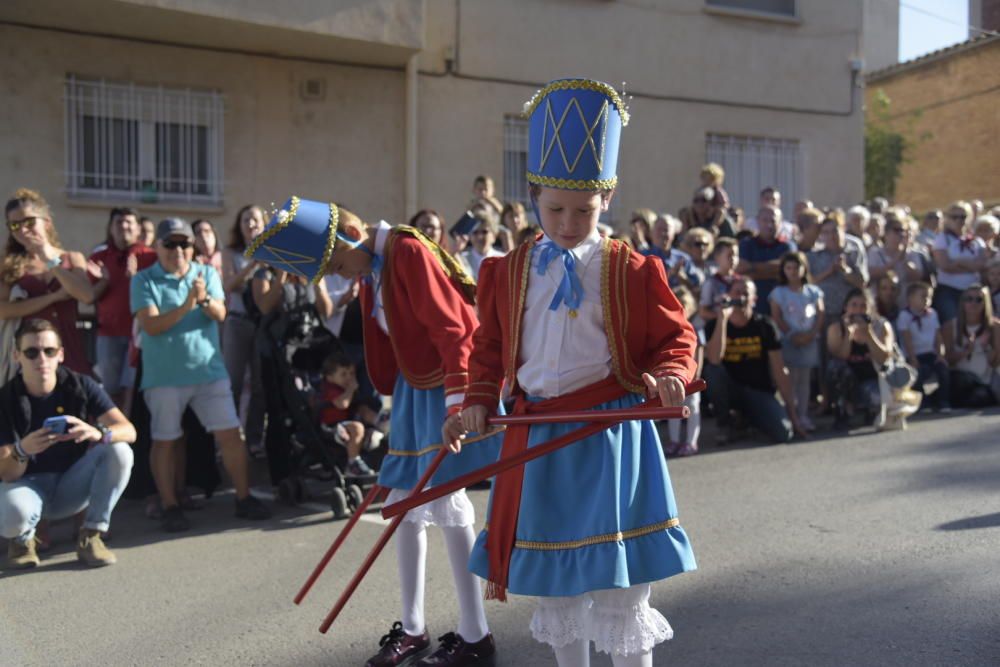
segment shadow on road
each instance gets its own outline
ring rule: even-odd
[[[937,526],[935,530],[946,531],[954,531],[1000,527],[1000,512],[992,514],[970,517],[949,522]]]

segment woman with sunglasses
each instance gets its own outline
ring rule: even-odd
[[[1000,400],[1000,322],[994,316],[991,300],[984,285],[975,284],[962,292],[958,314],[955,320],[942,330],[946,351],[946,358],[951,368],[951,398],[953,406],[964,408],[977,408],[993,405]]]
[[[9,234],[0,274],[0,318],[7,320],[31,317],[44,319],[54,324],[63,343],[65,357],[63,365],[78,373],[92,375],[92,369],[86,355],[82,339],[77,331],[78,302],[89,304],[94,303],[95,293],[88,277],[86,259],[82,253],[63,250],[51,218],[49,205],[39,193],[22,187],[6,202],[5,215]],[[11,292],[15,285],[21,287],[28,296],[24,300],[10,301]]]
[[[988,259],[985,245],[982,240],[966,233],[973,218],[972,208],[966,201],[956,201],[947,209],[942,232],[932,246],[933,258],[938,271],[938,284],[933,304],[940,317],[941,323],[945,323],[956,318],[960,308],[959,300],[963,291],[980,281],[979,274],[984,268]]]

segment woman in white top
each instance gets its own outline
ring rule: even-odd
[[[477,209],[471,212],[478,222],[470,234],[470,245],[456,255],[457,259],[467,273],[478,282],[479,273],[483,260],[489,257],[499,257],[505,254],[493,248],[497,237],[498,223],[495,215],[487,209]]]
[[[983,270],[988,259],[985,246],[981,239],[966,234],[967,228],[972,219],[972,208],[966,201],[957,201],[950,206],[946,213],[943,232],[938,236],[933,245],[933,258],[938,271],[938,287],[936,291],[933,305],[942,323],[947,322],[957,317],[959,309],[959,298],[964,290],[980,281],[979,273]]]
[[[991,300],[985,286],[975,284],[961,294],[960,308],[957,318],[944,329],[943,334],[946,350],[946,357],[951,369],[952,403],[957,407],[977,408],[995,404],[1000,398],[1000,323],[994,316]]]
[[[227,315],[223,325],[222,348],[238,413],[240,408],[245,376],[250,371],[250,401],[243,418],[246,439],[250,452],[256,456],[262,455],[265,406],[260,364],[255,342],[259,313],[254,306],[249,284],[260,265],[244,257],[243,253],[253,239],[263,231],[265,223],[263,209],[254,205],[246,205],[238,211],[231,231],[229,244],[222,252],[222,277],[226,300]]]

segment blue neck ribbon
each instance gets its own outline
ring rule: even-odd
[[[538,275],[544,275],[552,261],[561,256],[564,268],[563,277],[550,304],[549,309],[553,311],[557,311],[561,304],[565,304],[569,310],[571,316],[575,316],[582,302],[583,294],[583,288],[582,283],[575,270],[576,260],[573,254],[569,250],[561,248],[553,242],[549,241],[541,246],[541,253],[537,271]]]

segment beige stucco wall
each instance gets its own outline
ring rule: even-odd
[[[800,140],[803,158],[804,194],[821,204],[851,204],[862,195],[862,123],[859,98],[852,108],[849,60],[859,54],[863,0],[840,3],[799,0],[799,21],[763,21],[706,12],[703,0],[634,0],[628,3],[557,0],[432,0],[416,3],[379,1],[357,5],[384,9],[422,5],[423,42],[417,79],[417,205],[435,207],[453,221],[469,200],[472,176],[482,172],[503,179],[503,115],[517,112],[539,85],[552,78],[583,75],[629,85],[633,120],[624,135],[620,165],[621,185],[616,210],[622,213],[638,205],[673,211],[687,203],[705,156],[705,133],[714,132]],[[197,48],[0,25],[0,93],[17,103],[0,107],[0,177],[10,191],[20,183],[38,188],[51,200],[68,244],[84,248],[101,236],[107,208],[76,207],[62,194],[64,160],[62,83],[67,72],[121,81],[219,89],[225,96],[225,203],[207,216],[227,227],[236,209],[245,202],[279,203],[292,192],[315,198],[336,198],[368,217],[400,221],[413,212],[404,210],[406,82],[402,67],[356,67],[292,58],[225,53],[216,43]],[[307,103],[297,96],[302,79],[325,79],[327,100]],[[128,0],[146,11],[182,11],[188,0]],[[146,209],[154,217],[204,211]],[[294,7],[318,7],[304,0]]]
[[[292,193],[319,199],[333,198],[350,204],[366,216],[402,217],[403,73],[396,71],[317,64],[53,33],[38,30],[0,26],[0,49],[4,64],[0,71],[0,95],[11,103],[0,105],[0,178],[6,194],[23,185],[39,190],[51,202],[56,223],[67,247],[87,249],[102,238],[109,204],[96,206],[77,206],[64,195],[64,116],[63,83],[66,73],[137,83],[215,89],[225,94],[225,207],[210,211],[137,205],[140,210],[157,219],[171,215],[208,217],[224,228],[230,226],[236,210],[247,202],[280,203]],[[327,91],[326,101],[304,102],[298,96],[302,78],[324,77]]]
[[[629,3],[514,0],[502,3],[462,2],[458,16],[451,0],[427,0],[427,41],[419,61],[424,72],[445,72],[447,57],[460,76],[507,81],[503,83],[426,75],[420,77],[420,200],[454,219],[468,200],[473,175],[486,171],[500,180],[503,172],[503,115],[518,112],[540,83],[565,76],[589,76],[619,86],[623,80],[635,96],[631,103],[633,120],[623,133],[618,209],[622,212],[639,205],[672,211],[687,203],[705,157],[705,133],[716,132],[800,140],[804,160],[805,195],[823,204],[849,204],[861,199],[863,154],[861,94],[858,89],[852,112],[849,59],[858,56],[863,2],[830,3],[819,0],[800,0],[800,23],[761,21],[707,13],[701,0],[638,0]],[[739,103],[804,108],[828,113],[805,114],[771,109],[750,109]],[[703,98],[735,104],[709,104],[681,101],[685,98]]]
[[[896,200],[908,204],[918,211],[944,206],[956,199],[981,199],[991,204],[1000,203],[1000,90],[996,85],[1000,64],[1000,39],[989,43],[911,66],[870,81],[866,92],[869,97],[882,88],[891,100],[890,111],[894,118],[893,127],[915,143],[909,161],[903,165],[896,189]]]

